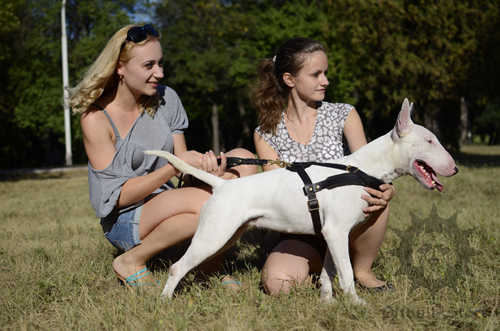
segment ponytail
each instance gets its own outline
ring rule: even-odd
[[[252,100],[258,113],[258,121],[261,131],[276,134],[276,127],[281,121],[282,112],[286,108],[289,96],[290,89],[283,79],[283,74],[288,73],[295,77],[297,77],[305,62],[309,55],[318,51],[326,52],[323,46],[318,42],[309,38],[296,37],[288,40],[283,43],[276,54],[273,58],[266,58],[262,60],[258,68],[258,84],[252,95]]]
[[[281,120],[281,114],[286,105],[288,98],[288,89],[283,89],[279,84],[276,78],[275,71],[275,64],[271,58],[267,58],[262,60],[258,68],[258,83],[257,87],[252,94],[252,99],[258,115],[258,122],[262,132],[270,132],[274,134],[276,133],[276,126]]]

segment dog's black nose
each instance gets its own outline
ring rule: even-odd
[[[453,174],[457,174],[459,171],[458,167],[456,165],[454,169],[455,173]]]

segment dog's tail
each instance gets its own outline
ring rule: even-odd
[[[184,173],[190,174],[200,180],[210,185],[215,189],[216,188],[225,181],[219,177],[216,176],[199,169],[195,168],[181,160],[174,155],[168,152],[160,150],[148,150],[143,152],[146,154],[162,157],[168,160],[175,168]]]

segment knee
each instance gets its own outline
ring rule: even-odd
[[[299,275],[295,278],[287,274],[280,271],[267,269],[263,269],[261,277],[263,286],[267,294],[274,296],[279,296],[285,294],[289,294],[291,289],[302,284],[306,281],[308,276],[301,277],[301,275]]]
[[[234,168],[237,173],[237,177],[244,177],[256,174],[257,172],[257,165],[241,165]],[[234,157],[238,157],[244,159],[254,159],[255,157],[253,153],[245,149],[241,148],[237,148],[230,151],[225,155],[227,156]]]
[[[226,153],[229,154],[231,156],[243,158],[255,158],[254,154],[246,149],[242,148],[236,148]]]
[[[285,275],[281,275],[279,276],[275,273],[271,272],[267,269],[263,269],[261,277],[263,288],[265,289],[266,293],[272,296],[278,296],[284,294],[288,294],[290,291],[290,283],[291,279]]]

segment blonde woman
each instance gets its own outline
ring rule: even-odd
[[[158,84],[163,75],[163,57],[159,34],[152,25],[124,27],[115,33],[93,65],[89,68],[79,85],[72,89],[69,104],[76,113],[80,113],[84,144],[89,161],[89,197],[97,217],[101,218],[101,224],[106,238],[116,247],[125,251],[113,261],[113,269],[119,279],[131,290],[143,285],[157,285],[146,266],[147,261],[156,254],[193,236],[197,226],[200,209],[211,195],[211,190],[205,185],[185,186],[176,190],[170,180],[179,172],[163,159],[146,155],[142,151],[159,149],[171,152],[191,165],[218,176],[229,179],[256,173],[255,166],[244,166],[225,171],[226,157],[222,152],[220,167],[213,151],[202,153],[187,150],[183,132],[188,126],[188,119],[181,102],[174,90]],[[201,272],[208,274],[220,271],[220,255],[204,265]],[[226,155],[251,158],[254,154],[242,149],[236,149]]]
[[[292,38],[282,44],[275,57],[263,59],[259,67],[259,84],[253,94],[253,99],[259,115],[259,127],[255,130],[254,139],[258,156],[264,159],[279,159],[286,162],[330,162],[344,155],[343,144],[344,135],[351,151],[355,151],[367,143],[360,118],[353,106],[347,104],[324,102],[325,90],[329,83],[327,78],[328,62],[325,50],[319,42],[308,38]],[[263,267],[262,274],[262,282],[267,292],[273,295],[287,293],[295,286],[310,280],[310,275],[321,272],[326,252],[327,246],[323,238],[312,235],[281,234],[279,243],[270,254]],[[379,291],[391,290],[392,286],[376,278],[370,271],[385,234],[389,213],[388,204],[395,192],[391,185],[385,184],[380,187],[380,191],[366,188],[368,195],[360,197],[372,204],[364,212],[371,215],[368,221],[352,231],[350,237],[350,253],[355,276],[360,285]],[[263,171],[269,171],[278,167],[277,165],[265,166]]]

